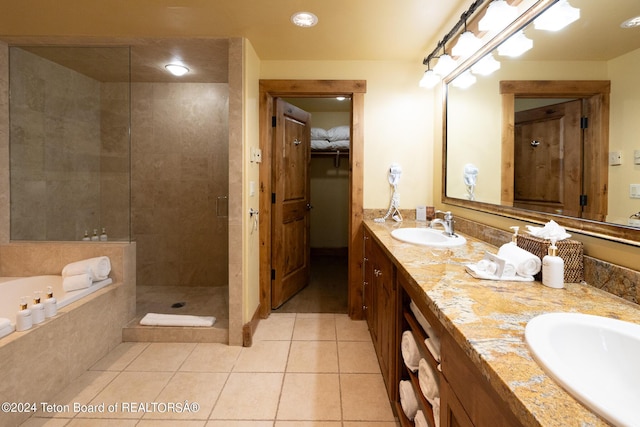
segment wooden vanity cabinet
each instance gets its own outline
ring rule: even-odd
[[[363,269],[364,273],[363,288],[364,313],[366,318],[385,384],[390,398],[394,400],[397,393],[397,387],[395,371],[396,364],[397,332],[397,291],[395,277],[395,268],[392,262],[375,240],[365,231],[364,236],[364,252]]]

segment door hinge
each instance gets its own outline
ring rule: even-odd
[[[277,121],[276,116],[272,116],[272,127],[276,127],[276,125]]]
[[[587,129],[588,127],[588,117],[581,117],[580,122],[580,128],[583,129]]]
[[[271,269],[271,280],[275,280],[276,276],[276,272],[275,269]]]
[[[587,195],[585,194],[581,194],[580,197],[580,206],[587,206]]]
[[[276,203],[276,193],[272,193],[271,196],[271,203],[274,204]]]

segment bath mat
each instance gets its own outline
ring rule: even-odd
[[[169,314],[147,313],[140,321],[140,325],[151,326],[174,326],[205,327],[212,327],[216,320],[215,317],[204,316],[182,315]]]

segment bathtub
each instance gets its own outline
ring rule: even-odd
[[[47,275],[43,276],[23,277],[0,277],[0,318],[8,318],[15,328],[16,314],[19,309],[21,297],[25,296],[30,308],[33,303],[34,291],[42,291],[41,297],[43,302],[46,297],[48,286],[52,287],[54,297],[56,298],[58,310],[89,295],[99,290],[112,283],[111,278],[98,282],[87,288],[69,292],[65,292],[62,283],[63,283],[62,276],[52,275]]]

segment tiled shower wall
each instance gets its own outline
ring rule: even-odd
[[[137,244],[137,285],[170,286],[226,286],[228,282],[228,223],[227,212],[228,180],[228,83],[132,83],[132,236]]]

